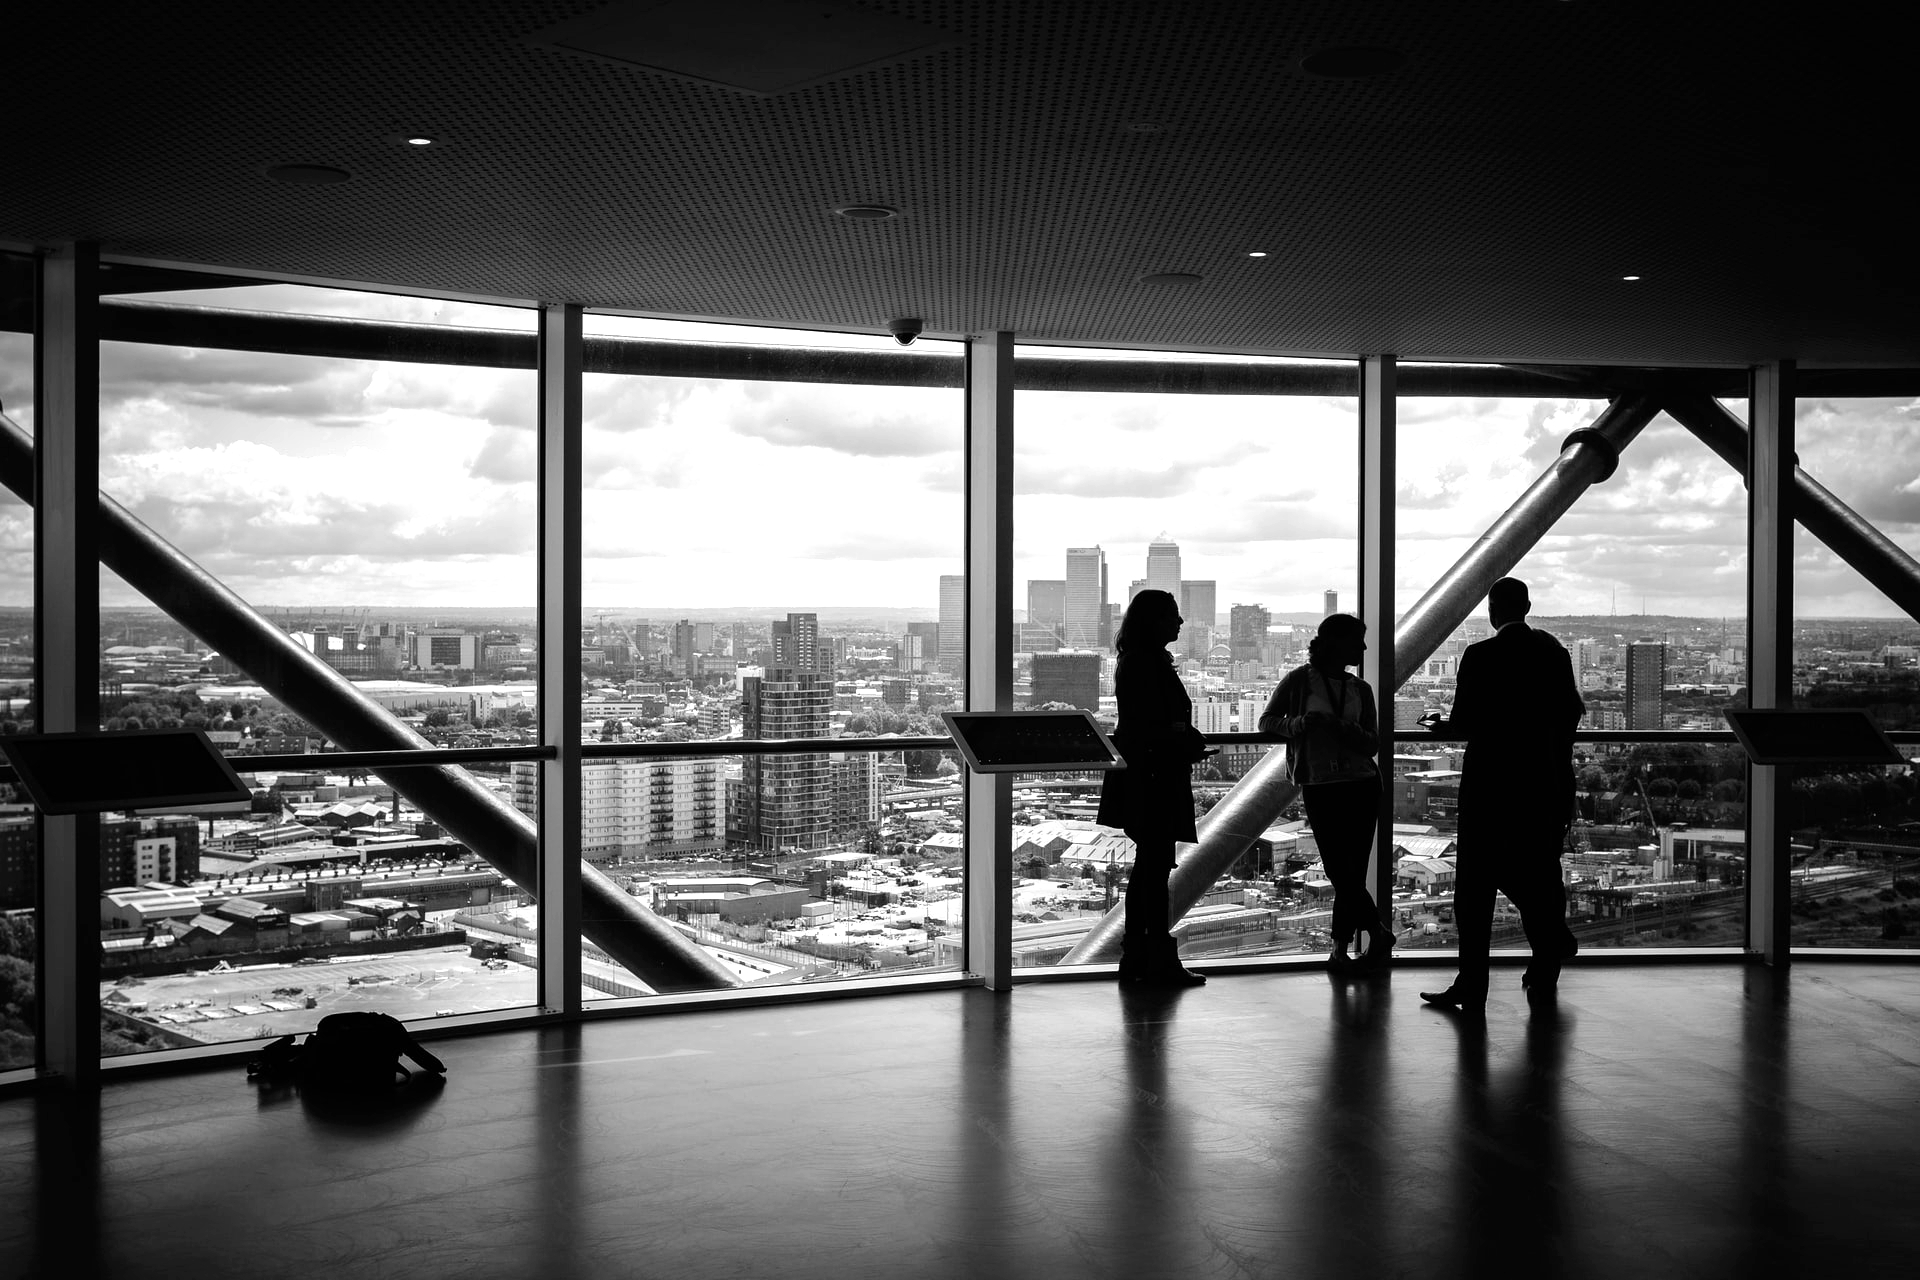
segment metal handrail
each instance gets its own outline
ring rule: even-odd
[[[312,771],[317,769],[427,767],[473,763],[531,761],[556,758],[557,748],[542,744],[522,747],[502,747],[322,752],[318,753],[264,753],[256,755],[229,755],[225,759],[238,773]]]
[[[929,736],[894,738],[860,737],[789,739],[722,739],[702,741],[638,743],[582,743],[581,755],[585,759],[784,755],[858,753],[872,754],[928,750],[958,750],[951,738]]]

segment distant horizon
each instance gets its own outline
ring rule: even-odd
[[[621,620],[644,619],[648,621],[712,620],[714,616],[778,619],[790,613],[864,616],[915,621],[938,621],[939,611],[935,607],[884,605],[843,605],[613,606],[590,604],[581,606],[583,620],[601,614]],[[267,604],[252,606],[260,614],[377,615],[368,621],[383,621],[390,617],[421,618],[468,616],[538,618],[533,605],[476,606],[470,605],[423,606],[416,604]],[[1534,612],[1529,620],[1590,623],[1661,620],[1745,627],[1747,619],[1731,615],[1664,613],[1625,613],[1615,614]],[[1903,614],[1796,614],[1794,622],[1892,623],[1920,628],[1920,622]],[[132,614],[171,618],[162,608],[149,604],[101,604],[101,614]],[[1316,623],[1323,615],[1320,610],[1269,611],[1272,621],[1298,625]],[[32,617],[32,606],[0,604],[0,618]],[[1461,625],[1484,620],[1478,607]],[[1230,615],[1224,610],[1216,612],[1216,627]],[[1015,620],[1024,620],[1026,610],[1015,609]]]

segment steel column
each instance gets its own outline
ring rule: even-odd
[[[1359,617],[1368,625],[1368,646],[1361,665],[1361,674],[1375,692],[1380,710],[1378,765],[1383,784],[1368,882],[1385,919],[1392,915],[1392,793],[1387,783],[1393,776],[1394,737],[1392,712],[1395,665],[1394,607],[1396,512],[1396,359],[1390,355],[1364,356],[1360,362],[1360,489],[1359,493],[1360,539]]]
[[[1756,366],[1752,373],[1749,483],[1749,705],[1755,709],[1788,708],[1792,705],[1793,536],[1795,406],[1792,362],[1782,360]],[[1786,814],[1791,769],[1750,764],[1748,797],[1749,849],[1747,950],[1782,968],[1789,962],[1790,838]]]
[[[538,383],[539,417],[539,721],[542,743],[555,749],[555,757],[539,763],[539,968],[542,1008],[548,1013],[574,1013],[580,1008],[582,899],[580,872],[581,822],[581,493],[583,308],[574,304],[554,304],[540,308]]]
[[[1482,602],[1493,582],[1509,573],[1586,489],[1613,474],[1620,453],[1659,410],[1651,397],[1638,393],[1617,398],[1593,425],[1570,434],[1557,459],[1400,621],[1393,636],[1394,676],[1376,687],[1384,703]],[[1297,795],[1297,788],[1285,780],[1283,754],[1273,751],[1257,763],[1198,824],[1199,842],[1184,849],[1169,883],[1174,915],[1190,910]],[[1115,959],[1124,930],[1124,906],[1111,909],[1061,961],[1065,965]]]
[[[1012,585],[1014,421],[1013,333],[999,332],[972,339],[966,344],[965,437],[966,708],[970,711],[1012,711],[1013,660]],[[989,989],[1004,990],[1011,985],[1012,850],[1011,845],[1012,775],[967,773],[965,782],[966,934],[965,968],[983,977]]]
[[[29,444],[26,500],[33,503],[38,571],[34,581],[36,648],[41,733],[97,732],[99,725],[99,583],[98,533],[92,496],[98,487],[98,246],[88,242],[62,246],[40,259],[35,376],[37,439]],[[99,1075],[99,820],[97,814],[40,817],[41,959],[36,978],[41,1016],[40,1059],[46,1072],[77,1088],[97,1088]]]
[[[347,750],[431,749],[433,745],[360,693],[355,686],[253,610],[247,603],[103,493],[95,495],[100,561],[212,648],[231,659],[291,710]],[[423,765],[373,770],[515,883],[537,894],[540,886],[535,823],[456,766]],[[682,991],[737,986],[736,980],[717,961],[590,866],[581,867],[584,933],[597,945],[658,991]],[[34,501],[34,442],[11,421],[0,422],[0,481],[24,500]]]

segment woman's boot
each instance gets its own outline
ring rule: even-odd
[[[1178,955],[1178,940],[1169,933],[1153,937],[1149,942],[1153,958],[1150,973],[1144,980],[1155,985],[1172,986],[1196,986],[1205,984],[1207,978],[1184,967]]]

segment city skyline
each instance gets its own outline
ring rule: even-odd
[[[494,608],[536,600],[532,373],[103,343],[102,480],[104,489],[254,605],[268,608],[322,601],[406,600]],[[585,598],[669,601],[651,609],[864,606],[922,607],[930,582],[961,569],[960,396],[953,390],[589,376],[586,386]],[[1303,611],[1330,585],[1349,598],[1357,572],[1355,417],[1351,398],[1020,392],[1016,460],[1015,581],[1058,578],[1060,548],[1100,544],[1119,588],[1145,571],[1151,543],[1163,532],[1181,544],[1182,576],[1219,582],[1219,600]],[[1559,615],[1603,615],[1615,593],[1654,614],[1736,615],[1744,611],[1745,495],[1739,476],[1664,416],[1629,446],[1617,476],[1589,491],[1515,570],[1534,584],[1537,608]],[[1600,401],[1420,399],[1399,403],[1396,608],[1405,609],[1550,462],[1566,435],[1598,414]],[[1799,452],[1807,470],[1905,549],[1920,549],[1920,437],[1910,432],[1916,401],[1801,402]],[[155,297],[218,306],[528,330],[529,310],[282,284]],[[1894,618],[1899,613],[1812,538],[1800,536],[1795,588],[1803,616]],[[591,315],[592,332],[881,351],[897,349],[885,338]],[[0,603],[31,601],[31,512],[8,494],[0,503]],[[25,335],[0,335],[0,405],[31,430],[31,358]],[[103,602],[137,604],[133,592],[103,571]]]

